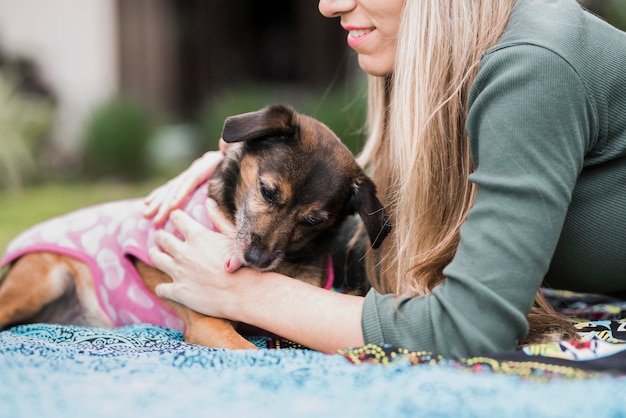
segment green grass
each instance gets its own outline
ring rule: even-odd
[[[154,182],[135,185],[121,184],[48,184],[26,188],[18,192],[0,191],[0,253],[2,253],[10,240],[26,228],[49,218],[83,207],[97,203],[134,197],[142,197],[161,183]]]

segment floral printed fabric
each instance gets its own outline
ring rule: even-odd
[[[623,401],[626,378],[603,372],[591,373],[575,367],[579,364],[568,360],[564,366],[536,362],[537,355],[521,360],[481,358],[458,361],[443,359],[424,353],[410,353],[390,347],[369,347],[336,354],[326,354],[302,348],[268,349],[277,342],[265,337],[250,338],[261,350],[228,351],[185,344],[179,331],[143,324],[111,329],[40,324],[16,327],[0,332],[0,416],[15,418],[40,416],[48,418],[101,417],[267,417],[356,417],[363,418],[432,416],[443,417],[542,417],[591,416],[595,418],[626,416],[626,405]],[[281,342],[280,347],[297,347]],[[347,361],[356,357],[361,356],[361,361]]]
[[[626,324],[626,320],[617,322],[605,321],[596,323],[584,322],[577,324],[581,337],[581,341],[559,341],[551,343],[528,346],[514,353],[503,353],[460,360],[452,360],[427,352],[414,352],[389,346],[370,345],[357,349],[346,350],[341,352],[348,360],[356,364],[368,363],[387,364],[399,361],[408,361],[414,365],[442,365],[472,372],[493,372],[519,376],[526,378],[551,379],[556,378],[589,378],[604,375],[626,375],[626,340],[619,340],[610,333],[611,328],[618,329]]]

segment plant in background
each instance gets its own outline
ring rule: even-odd
[[[364,128],[367,110],[367,90],[366,83],[356,83],[329,91],[323,96],[314,100],[310,100],[303,104],[304,112],[320,120],[332,129],[342,141],[355,155],[359,153],[364,144],[365,136],[365,132]]]
[[[245,87],[215,95],[207,101],[199,116],[199,123],[205,149],[215,150],[222,131],[224,121],[228,116],[257,110],[269,104],[277,103],[290,105],[300,112],[316,118],[329,126],[350,149],[354,153],[358,153],[363,145],[363,128],[366,112],[366,88],[358,82],[356,84],[330,90],[325,94],[321,96],[316,92],[306,92],[287,88],[279,89],[265,89],[257,87]]]
[[[10,71],[0,71],[0,188],[19,189],[28,181],[37,177],[36,151],[52,125],[54,114],[54,106],[51,101],[39,96],[26,93],[19,91],[15,79]]]
[[[149,162],[147,156],[147,147],[155,128],[155,122],[151,114],[141,107],[121,98],[113,98],[97,108],[87,122],[84,133],[82,154],[83,170],[89,180],[112,179],[126,181],[138,181],[146,178],[151,174]]]
[[[275,92],[257,87],[249,86],[225,91],[208,99],[200,111],[199,120],[200,133],[206,150],[217,150],[218,144],[223,127],[224,122],[227,117],[238,114],[257,110],[269,104],[279,101]]]

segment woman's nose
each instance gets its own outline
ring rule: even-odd
[[[354,8],[356,1],[354,0],[320,0],[318,4],[318,9],[322,15],[328,18],[338,17]]]

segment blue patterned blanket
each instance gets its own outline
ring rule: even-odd
[[[140,325],[111,329],[39,324],[20,326],[0,332],[0,417],[175,417],[360,417],[476,417],[541,417],[585,416],[604,417],[626,416],[626,346],[620,338],[626,327],[626,320],[603,319],[580,323],[585,339],[577,344],[562,342],[508,354],[454,361],[422,353],[412,353],[391,347],[370,346],[334,354],[325,354],[301,348],[276,348],[276,342],[266,338],[251,339],[262,349],[240,352],[212,349],[186,344],[179,332],[149,325]]]
[[[224,416],[249,417],[325,417],[504,416],[547,416],[590,415],[596,417],[626,416],[626,379],[613,373],[596,373],[577,369],[575,363],[553,367],[514,360],[477,359],[461,362],[430,358],[426,355],[374,347],[329,355],[303,349],[268,349],[240,352],[211,349],[185,344],[178,332],[148,325],[140,325],[114,329],[104,329],[36,324],[17,327],[0,333],[0,417],[195,417]],[[267,342],[260,338],[256,343],[262,346]]]

